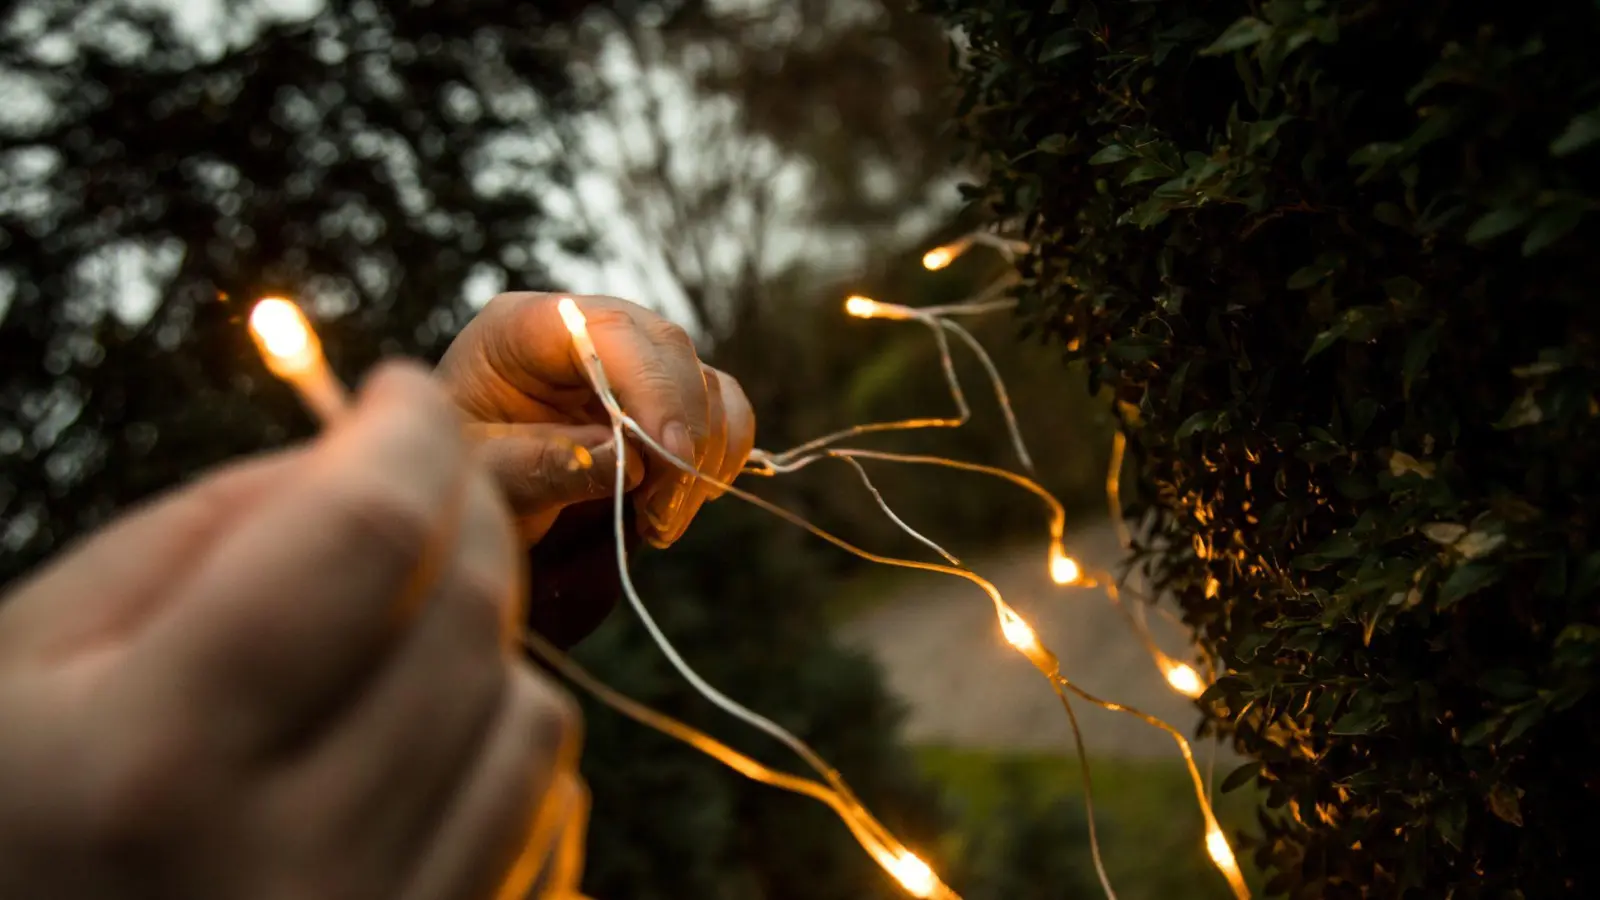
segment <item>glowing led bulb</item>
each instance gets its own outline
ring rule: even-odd
[[[1184,663],[1174,662],[1163,658],[1160,662],[1165,677],[1171,687],[1179,693],[1191,698],[1198,698],[1206,691],[1206,685],[1194,668]]]
[[[885,866],[890,873],[908,893],[917,898],[928,898],[934,894],[939,885],[939,881],[929,866],[917,856],[908,851],[902,850],[899,854],[886,862]]]
[[[273,375],[288,382],[314,414],[325,422],[337,417],[345,406],[345,392],[332,375],[322,354],[320,342],[310,324],[298,306],[282,297],[268,297],[258,301],[252,311],[249,322],[250,331],[266,365]]]
[[[949,247],[938,247],[927,252],[923,258],[923,266],[930,271],[936,271],[946,267],[955,259],[955,254]]]
[[[1013,611],[1009,609],[1003,609],[1000,616],[1003,635],[1010,644],[1016,648],[1026,652],[1038,646],[1037,635],[1031,626]]]
[[[612,404],[610,389],[600,357],[588,330],[586,317],[573,299],[569,297],[564,297],[558,301],[557,310],[572,339],[575,348],[603,403]]]
[[[267,365],[274,374],[284,378],[290,378],[317,365],[320,352],[314,332],[299,307],[282,297],[269,297],[258,301],[250,316],[249,327]]]
[[[948,266],[959,257],[970,247],[972,242],[970,238],[966,238],[929,250],[924,256],[922,261],[925,268],[930,271],[938,271]]]
[[[587,327],[586,318],[573,299],[569,298],[562,298],[557,305],[558,312],[566,328],[573,337],[577,338],[580,334],[587,337]]]
[[[853,295],[846,300],[845,309],[849,315],[861,318],[871,318],[879,312],[880,306],[875,300],[859,295]]]
[[[1216,866],[1224,875],[1239,900],[1248,900],[1250,894],[1235,856],[1226,838],[1214,820],[1208,822],[1205,843],[1208,854]]]
[[[1078,581],[1082,577],[1081,569],[1078,563],[1064,552],[1059,545],[1053,545],[1050,550],[1049,569],[1051,579],[1058,585],[1069,585]]]

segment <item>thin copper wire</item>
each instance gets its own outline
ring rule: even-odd
[[[984,590],[1002,618],[1006,612],[1016,615],[993,584],[970,570],[944,565],[883,556],[860,548],[780,506],[705,473],[667,451],[630,417],[623,415],[621,419],[627,430],[654,452],[681,471],[731,495],[750,503],[840,548],[870,562],[954,576],[971,582]],[[1194,787],[1197,800],[1208,828],[1220,830],[1188,740],[1171,725],[1136,708],[1104,700],[1084,690],[1061,674],[1058,667],[1046,673],[1052,681],[1088,702],[1108,711],[1130,715],[1167,733],[1177,743]],[[1040,642],[1042,654],[1054,659],[1054,654]]]
[[[1071,732],[1083,779],[1085,808],[1088,826],[1092,861],[1104,892],[1109,900],[1118,900],[1110,881],[1105,866],[1099,838],[1091,775],[1087,752],[1078,719],[1069,699],[1060,686],[1051,678],[1051,687],[1060,699],[1068,716]],[[906,523],[890,508],[856,456],[873,456],[870,452],[857,453],[847,450],[835,450],[828,454],[849,464],[857,473],[884,513],[907,534],[930,548],[958,567],[963,564],[939,545]]]
[[[877,433],[934,428],[960,428],[970,420],[971,411],[955,371],[948,340],[936,320],[918,318],[933,331],[939,349],[943,371],[958,411],[956,418],[922,418],[858,425],[816,438],[778,454],[761,454],[780,466],[787,464],[791,459],[821,449],[848,438]]]

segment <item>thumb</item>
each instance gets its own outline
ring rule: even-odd
[[[524,518],[555,512],[567,506],[611,496],[615,484],[617,456],[610,427],[596,425],[519,424],[479,424],[470,429],[479,442],[479,456],[489,468],[517,518]],[[626,487],[630,490],[642,482],[644,471],[642,456],[630,445],[626,447]]]

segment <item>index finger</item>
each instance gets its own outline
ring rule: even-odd
[[[436,578],[435,549],[446,545],[463,500],[469,454],[456,412],[448,399],[420,369],[393,367],[375,377],[348,421],[329,433],[296,469],[294,479],[221,540],[188,581],[141,649],[150,655],[141,671],[151,671],[158,687],[183,693],[196,710],[231,709],[217,720],[246,728],[235,740],[258,741],[262,732],[303,730],[308,719],[326,711],[373,670],[415,616],[417,603]]]
[[[573,296],[588,322],[588,330],[621,406],[653,438],[688,463],[697,464],[710,433],[706,387],[694,345],[686,331],[665,318],[638,305],[611,297]],[[588,386],[588,379],[556,307],[563,294],[517,293],[502,295],[483,312],[485,353],[488,364],[512,386],[538,400],[560,402],[550,391]],[[648,476],[646,492],[677,475],[669,466]]]

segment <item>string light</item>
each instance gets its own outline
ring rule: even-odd
[[[848,802],[835,790],[813,780],[782,773],[764,765],[684,723],[628,697],[604,684],[535,632],[525,632],[522,643],[539,660],[612,709],[642,724],[698,750],[750,780],[818,800],[833,809],[847,824],[872,857],[913,896],[921,898],[955,898],[920,857],[905,848],[892,849],[873,836],[872,830],[864,826]]]
[[[762,505],[835,544],[873,561],[958,575],[985,589],[995,607],[1002,634],[1008,643],[1024,655],[1049,680],[1068,715],[1083,772],[1093,860],[1108,900],[1115,900],[1115,893],[1107,879],[1098,842],[1089,769],[1080,730],[1067,691],[1105,709],[1130,715],[1167,733],[1177,744],[1189,774],[1206,827],[1208,854],[1213,858],[1238,900],[1249,900],[1250,894],[1214,815],[1208,784],[1202,777],[1194,761],[1192,746],[1180,732],[1164,721],[1132,707],[1106,701],[1083,691],[1060,672],[1059,658],[1041,642],[1036,631],[1006,602],[992,583],[961,567],[953,570],[940,566],[879,557],[858,549],[784,510],[762,501]],[[936,458],[922,458],[868,451],[833,449],[825,455],[844,459],[856,469],[881,507],[898,526],[914,538],[949,559],[955,559],[947,551],[908,525],[889,508],[855,457],[925,462],[981,471],[987,467]],[[1189,672],[1193,685],[1179,674],[1173,686],[1180,689],[1199,685],[1199,675],[1183,663],[1176,663],[1155,647],[1147,632],[1140,632],[1151,654],[1163,665],[1163,672]],[[1033,485],[1033,489],[1054,500],[1041,486],[1013,473],[1003,473],[1011,481]],[[1123,608],[1113,580],[1105,581],[1116,606]]]
[[[1116,900],[1100,857],[1087,760],[1068,692],[1109,711],[1130,714],[1168,733],[1177,743],[1191,777],[1206,826],[1206,850],[1240,900],[1250,897],[1230,846],[1217,823],[1187,740],[1167,723],[1132,708],[1089,695],[1061,674],[1057,657],[991,583],[961,566],[955,557],[905,524],[876,491],[857,457],[940,465],[1002,477],[1035,492],[1052,507],[1049,572],[1055,583],[1093,585],[1063,545],[1064,511],[1054,497],[1032,480],[1002,469],[935,457],[918,457],[829,446],[849,437],[881,431],[961,426],[971,417],[951,360],[946,332],[957,334],[983,360],[1006,416],[1020,460],[1032,468],[999,374],[977,340],[944,316],[977,314],[1013,306],[1012,300],[992,300],[993,288],[969,303],[914,309],[855,295],[846,301],[846,312],[861,318],[921,321],[932,329],[939,347],[943,369],[960,415],[955,419],[919,419],[855,426],[776,455],[756,450],[749,473],[773,475],[796,470],[819,458],[843,458],[856,469],[881,508],[897,525],[951,562],[949,566],[885,557],[857,548],[789,511],[696,470],[693,465],[670,454],[619,408],[579,307],[568,297],[557,308],[613,425],[613,443],[618,449],[615,492],[617,560],[624,590],[639,617],[675,668],[704,696],[729,713],[785,743],[822,776],[829,786],[766,769],[684,726],[643,707],[625,708],[601,693],[601,699],[631,717],[683,740],[755,780],[815,797],[833,808],[869,855],[914,898],[956,898],[920,857],[898,843],[854,797],[839,775],[796,736],[718,692],[683,661],[650,616],[630,579],[622,531],[626,435],[630,433],[655,453],[693,477],[754,504],[870,562],[958,576],[979,585],[992,600],[1003,638],[1048,678],[1068,714],[1083,770],[1094,861],[1108,900]],[[292,384],[305,402],[326,421],[343,405],[343,391],[329,373],[314,332],[296,306],[280,298],[267,298],[252,315],[251,330],[272,372]],[[1172,688],[1193,697],[1205,687],[1193,667],[1167,658],[1149,639],[1147,629],[1137,627]],[[1121,434],[1113,448],[1114,466],[1108,477],[1108,496],[1124,547],[1129,545],[1115,488],[1122,451]],[[585,684],[563,669],[563,673],[595,694],[598,683]],[[1120,609],[1113,580],[1105,583]]]
[[[1049,566],[1049,571],[1052,581],[1058,585],[1070,585],[1078,581],[1081,577],[1081,567],[1074,559],[1066,554],[1063,549],[1053,543],[1050,549]]]
[[[1016,254],[1028,252],[1029,246],[1026,242],[1001,237],[991,232],[977,231],[944,245],[931,249],[924,254],[922,261],[924,268],[930,271],[936,271],[944,269],[976,244],[983,244],[996,250],[1009,262],[1014,261]]]
[[[1013,305],[1012,301],[995,301],[996,291],[1014,283],[1008,276],[970,301],[946,306],[917,308],[885,303],[856,294],[846,300],[846,312],[859,317],[904,321],[914,320],[955,333],[974,350],[988,373],[1019,458],[1030,471],[1033,466],[1002,379],[985,349],[969,331],[945,317],[953,315],[968,315]],[[1047,570],[1052,581],[1061,586],[1093,587],[1103,580],[1086,578],[1079,563],[1066,552],[1063,537],[1065,513],[1059,501],[1035,481],[998,468],[965,463],[937,457],[897,457],[892,454],[879,454],[877,458],[897,461],[927,463],[971,470],[1012,481],[1040,496],[1052,508],[1051,531]],[[1186,697],[1197,698],[1205,691],[1206,683],[1192,667],[1173,660],[1157,647],[1144,615],[1146,603],[1122,605],[1114,587],[1108,587],[1113,601],[1118,604],[1169,686]],[[751,472],[768,476],[796,471],[819,458],[835,454],[826,448],[834,441],[881,428],[923,428],[915,419],[883,426],[862,426],[807,443],[779,455],[758,451],[753,455]],[[1115,433],[1106,479],[1106,494],[1112,521],[1122,548],[1131,549],[1132,539],[1121,511],[1120,476],[1126,441],[1120,430]],[[941,361],[961,414],[955,425],[964,425],[971,417],[945,342],[940,342]],[[939,420],[938,427],[951,427],[950,420]],[[1113,579],[1105,574],[1104,583],[1113,585]]]
[[[942,270],[948,266],[971,246],[971,239],[964,238],[955,242],[929,250],[924,256],[922,262],[926,270],[933,271]]]
[[[1177,692],[1192,699],[1197,699],[1206,691],[1206,685],[1196,670],[1187,664],[1175,661],[1163,656],[1161,668],[1168,683]]]
[[[692,475],[741,496],[743,492],[699,472],[694,466],[665,450],[622,410],[606,379],[603,363],[588,336],[585,317],[572,298],[559,300],[558,310],[597,394],[612,420],[613,440],[618,456],[613,496],[616,557],[623,592],[642,623],[670,663],[701,695],[726,712],[784,743],[831,784],[835,808],[870,856],[910,894],[916,898],[956,897],[920,858],[895,840],[853,795],[839,774],[802,740],[769,719],[741,705],[708,683],[684,660],[653,619],[633,583],[627,562],[624,509],[626,500],[624,431],[631,432],[652,450]]]
[[[832,787],[775,772],[662,715],[625,699],[580,671],[537,635],[525,633],[522,641],[548,663],[619,711],[696,747],[752,779],[819,799],[833,807],[868,854],[912,896],[924,900],[960,900],[919,856],[899,843],[854,797],[835,770],[828,766],[804,743],[779,726],[732,701],[703,681],[679,656],[644,608],[628,572],[621,524],[626,472],[623,425],[643,435],[635,422],[623,415],[610,388],[581,312],[570,298],[557,303],[561,317],[604,405],[613,415],[613,440],[619,449],[615,485],[618,563],[626,593],[644,623],[675,666],[704,695],[724,709],[785,742],[831,783]],[[296,306],[280,298],[266,298],[252,313],[251,330],[268,369],[294,386],[301,397],[324,421],[334,421],[345,408],[347,394],[328,369],[314,330]],[[577,890],[576,836],[569,831],[553,842],[539,842],[553,852],[555,878],[573,883],[554,886],[558,895],[581,900]],[[581,796],[574,800],[585,813],[588,801]]]
[[[1166,723],[1132,709],[1090,697],[1067,682],[1056,670],[1050,677],[1059,690],[1064,687],[1109,710],[1130,713],[1165,731],[1178,743],[1195,786],[1197,798],[1207,824],[1206,848],[1238,899],[1246,900],[1250,895],[1211,808],[1209,790],[1193,761],[1192,748],[1183,736]],[[1199,698],[1207,685],[1193,666],[1173,660],[1156,646],[1143,616],[1144,604],[1140,602],[1132,613],[1117,593],[1115,580],[1106,575],[1105,584],[1113,603],[1122,610],[1170,687],[1184,696]],[[846,312],[862,317],[901,320],[916,319],[944,329],[953,324],[942,320],[942,316],[970,312],[978,303],[918,309],[879,302],[858,296],[846,301]],[[1056,584],[1090,586],[1098,582],[1085,578],[1080,565],[1066,553],[1060,534],[1062,515],[1058,511],[1053,517],[1048,571]],[[783,454],[756,453],[751,471],[771,475],[794,470],[814,460],[829,441],[817,441]],[[1131,536],[1120,511],[1120,471],[1126,440],[1120,431],[1115,436],[1111,463],[1107,476],[1107,499],[1121,546],[1131,549]],[[1034,630],[995,596],[1003,633],[1012,645],[1033,659],[1041,646]],[[990,363],[988,367],[1022,460],[1028,460],[1000,378]],[[991,468],[985,474],[997,474],[1047,497],[1054,511],[1060,510],[1060,503],[1030,479]],[[960,397],[960,387],[949,364],[947,346],[941,341],[941,353],[954,396]],[[878,498],[880,505],[901,528],[929,545],[937,547],[907,526]],[[986,295],[981,305],[983,312],[1004,306],[1004,302],[991,304]],[[932,462],[962,468],[970,467],[951,460],[928,459]],[[1070,717],[1076,722],[1065,694],[1060,695]],[[834,449],[820,455],[838,456],[850,451]],[[1052,653],[1034,661],[1043,670],[1040,660],[1055,659]],[[978,343],[963,329],[968,344]],[[1011,275],[994,287],[1010,284]],[[851,435],[849,431],[838,433],[837,438]],[[976,348],[987,363],[987,354]],[[1110,896],[1110,884],[1102,884]],[[989,468],[970,466],[981,472]]]
[[[1223,873],[1237,897],[1248,898],[1249,892],[1233,851],[1222,831],[1213,818],[1208,824],[1205,841],[1207,851],[1214,863]]]

